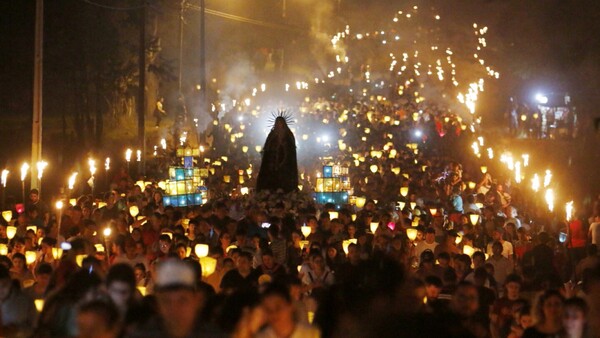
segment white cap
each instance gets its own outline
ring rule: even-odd
[[[172,289],[186,288],[189,289],[195,289],[196,285],[196,278],[194,270],[189,264],[180,260],[172,258],[159,263],[156,269],[155,288],[158,291],[162,291]]]

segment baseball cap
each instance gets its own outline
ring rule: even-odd
[[[158,291],[166,291],[184,289],[195,290],[196,286],[196,278],[194,270],[190,265],[178,259],[171,258],[159,263],[156,269],[155,290]]]

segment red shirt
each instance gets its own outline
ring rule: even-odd
[[[583,228],[582,221],[577,219],[573,221],[569,224],[570,236],[569,241],[568,239],[567,247],[572,248],[578,248],[585,247],[586,243],[586,234]]]

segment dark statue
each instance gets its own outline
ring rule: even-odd
[[[287,193],[298,190],[298,173],[295,138],[288,125],[291,120],[290,116],[282,112],[275,116],[273,127],[270,132],[264,145],[261,165],[257,181],[257,192],[267,190],[273,192],[280,190]]]

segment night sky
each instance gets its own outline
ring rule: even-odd
[[[254,62],[261,50],[285,49],[290,73],[294,67],[305,72],[326,74],[324,53],[320,53],[320,37],[315,31],[326,33],[328,38],[347,24],[355,31],[379,29],[400,8],[411,8],[414,4],[424,8],[434,8],[442,18],[439,26],[443,35],[460,43],[460,29],[476,23],[489,27],[487,58],[502,75],[498,81],[491,82],[480,100],[482,114],[488,121],[501,122],[511,97],[530,101],[536,92],[562,94],[568,92],[580,111],[584,125],[590,126],[600,103],[600,35],[600,2],[592,0],[451,0],[412,1],[358,0],[287,0],[286,18],[282,17],[281,1],[267,0],[207,0],[208,9],[259,21],[268,25],[256,25],[211,14],[207,14],[207,70],[209,79],[221,76],[232,91],[239,87],[244,89],[244,81],[253,78],[247,73],[228,75],[241,64]],[[100,141],[78,140],[75,129],[85,128],[87,134],[105,132],[89,124],[97,112],[106,112],[106,101],[100,93],[107,93],[115,81],[110,72],[111,67],[135,67],[138,28],[137,10],[118,10],[101,7],[126,8],[140,6],[138,0],[53,0],[45,3],[44,142],[52,143],[59,139],[81,145],[81,153],[109,144],[110,138]],[[0,142],[15,146],[0,151],[0,163],[13,164],[29,157],[31,127],[35,0],[1,1],[0,58],[2,73],[0,84]],[[146,26],[149,34],[157,27],[161,42],[163,64],[175,77],[161,83],[161,94],[166,96],[168,102],[175,100],[178,57],[178,1],[150,0],[149,18]],[[198,81],[199,13],[190,9],[185,14],[186,20],[184,44],[184,87],[191,91]],[[127,138],[135,139],[135,130],[125,129],[122,134]],[[46,148],[51,157],[60,156],[61,150]],[[198,5],[198,0],[189,0],[190,5]]]

